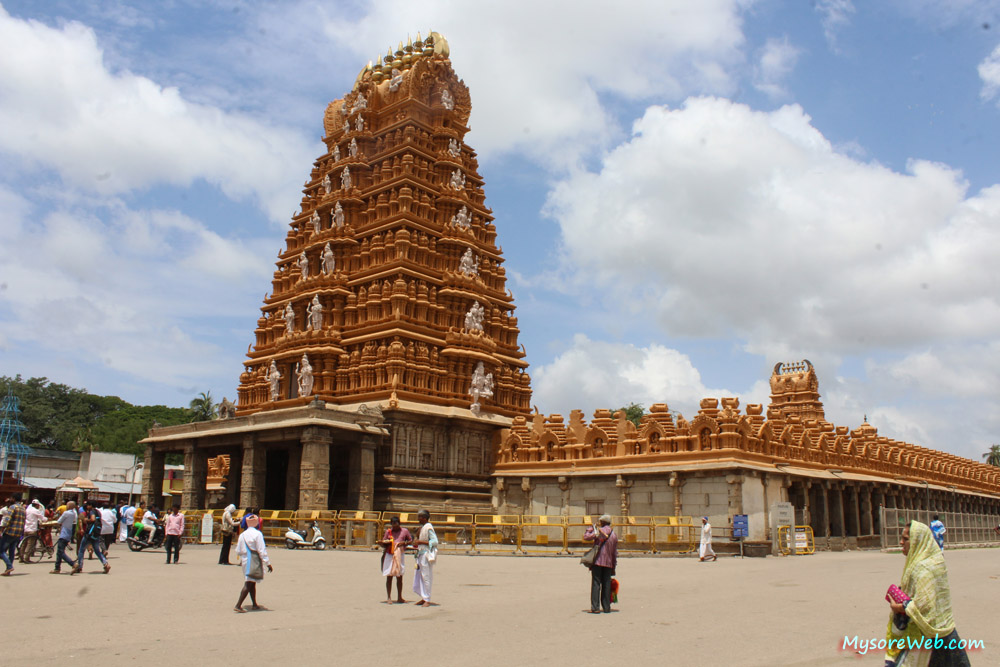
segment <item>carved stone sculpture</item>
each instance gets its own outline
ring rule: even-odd
[[[451,222],[453,226],[456,226],[465,229],[469,228],[471,220],[471,217],[466,206],[463,206],[458,213],[454,215]]]
[[[340,152],[339,145],[335,145],[332,153],[332,157],[335,162],[340,161],[342,156]],[[349,122],[345,120],[345,132],[349,130]]]
[[[465,329],[468,331],[484,331],[483,323],[485,314],[485,308],[477,301],[475,301],[465,317]]]
[[[271,401],[278,401],[280,394],[280,381],[282,377],[277,368],[276,361],[272,360],[266,378],[269,384],[270,396]]]
[[[225,396],[218,407],[217,417],[215,418],[222,420],[235,418],[236,414],[236,408],[234,404],[228,400]]]
[[[457,157],[461,154],[461,149],[458,141],[453,138],[449,139],[448,152],[452,157]]]
[[[304,354],[298,368],[298,392],[300,396],[307,396],[311,395],[314,381],[313,374],[313,370],[308,358],[307,354]]]
[[[284,312],[284,316],[286,329],[286,333],[290,334],[294,332],[295,316],[294,310],[292,307],[291,303],[287,303]]]
[[[450,187],[455,190],[461,190],[465,187],[466,178],[464,174],[460,169],[456,169],[453,173],[450,180]]]
[[[469,409],[478,416],[481,410],[480,399],[492,398],[493,394],[493,377],[492,373],[486,373],[483,362],[479,361],[473,373],[469,394],[474,399]]]
[[[321,264],[322,266],[321,270],[324,275],[333,275],[335,268],[335,257],[329,242],[325,246],[323,251]]]
[[[358,115],[355,122],[355,131],[359,132],[363,131],[364,127],[364,120],[362,116]]]
[[[317,295],[313,297],[313,298],[307,310],[308,314],[307,330],[319,331],[322,329],[323,315],[323,308]]]
[[[343,227],[345,222],[345,218],[343,210],[341,205],[339,201],[336,201],[334,209],[333,222],[335,227],[339,228]]]
[[[356,157],[358,153],[358,146],[356,138],[352,138],[349,147],[349,157]]]
[[[351,179],[349,167],[345,167],[341,175],[341,186],[344,191],[350,189],[352,184]]]
[[[441,101],[444,108],[450,111],[454,109],[454,100],[449,90],[446,87],[442,92],[441,97]]]
[[[468,248],[461,258],[458,268],[458,270],[461,274],[469,276],[474,276],[478,275],[477,259],[471,248]]]
[[[300,255],[298,261],[298,265],[300,269],[302,279],[304,280],[309,277],[309,261],[307,256],[304,250]]]
[[[403,75],[397,68],[392,68],[389,88],[390,92],[395,92],[399,89],[401,85],[403,80]]]
[[[349,120],[345,119],[343,127],[343,130],[345,134],[350,132],[350,124]]]
[[[310,221],[313,227],[314,233],[320,233],[321,229],[321,220],[319,215],[317,211],[314,211],[310,219]]]
[[[326,174],[322,182],[324,188],[325,194],[330,194],[332,186],[329,174]]]
[[[357,112],[363,109],[366,109],[368,105],[367,100],[363,93],[359,92],[351,108],[350,113],[352,115]]]

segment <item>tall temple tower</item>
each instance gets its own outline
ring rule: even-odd
[[[279,509],[416,509],[483,512],[491,508],[491,476],[501,431],[529,411],[530,384],[492,217],[487,207],[474,151],[464,144],[471,107],[469,91],[452,69],[446,40],[431,32],[362,70],[349,93],[327,107],[324,119],[326,153],[314,162],[274,272],[271,295],[266,296],[239,386],[236,407],[224,400],[221,419],[211,423],[155,428],[145,440],[144,493],[150,502],[160,502],[165,455],[182,452],[185,460],[184,508],[230,503]]]

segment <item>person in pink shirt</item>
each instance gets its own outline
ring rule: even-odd
[[[591,613],[599,613],[603,609],[604,613],[609,613],[611,609],[611,585],[612,576],[616,573],[618,537],[611,525],[612,520],[610,515],[606,514],[599,518],[599,527],[595,526],[588,527],[583,537],[584,541],[595,541],[600,548],[591,570],[592,577],[591,592]]]
[[[184,515],[179,513],[180,508],[178,504],[174,504],[170,513],[167,517],[165,523],[165,535],[166,563],[170,564],[171,549],[174,554],[173,563],[177,564],[181,545],[181,536],[183,535],[185,522]]]

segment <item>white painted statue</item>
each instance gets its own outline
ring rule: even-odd
[[[326,194],[330,194],[332,186],[329,174],[327,173],[324,178],[322,183]]]
[[[364,127],[364,120],[362,116],[358,115],[355,122],[355,131],[359,132],[363,131]]]
[[[470,276],[474,276],[478,275],[477,259],[471,248],[466,250],[466,251],[461,258],[458,268],[459,273]]]
[[[335,258],[329,242],[325,246],[322,255],[322,273],[325,275],[332,275],[335,270]]]
[[[345,222],[345,218],[343,210],[341,205],[338,200],[335,204],[333,218],[334,226],[338,228],[343,227]]]
[[[319,300],[318,295],[315,295],[307,310],[308,314],[307,330],[319,331],[322,329],[323,313],[323,307]]]
[[[335,162],[341,160],[341,155],[339,145],[335,145],[332,153],[332,157]],[[349,131],[349,122],[345,122],[345,131]]]
[[[470,226],[471,217],[466,206],[463,206],[459,212],[454,215],[451,222],[453,226],[455,226],[466,229]]]
[[[476,300],[468,312],[465,317],[465,329],[468,331],[483,331],[484,329],[483,323],[485,314],[485,308]]]
[[[345,167],[341,175],[341,186],[343,190],[347,190],[351,188],[352,183],[350,174],[349,167]]]
[[[307,396],[311,395],[314,381],[312,369],[311,365],[306,354],[304,354],[298,368],[298,389],[299,396]]]
[[[294,332],[295,314],[293,309],[291,303],[288,303],[284,311],[284,316],[286,329],[286,333],[290,334]]]
[[[458,141],[453,138],[449,139],[448,152],[451,156],[456,157],[460,156],[461,149]]]
[[[492,373],[486,373],[483,362],[479,361],[472,376],[470,389],[468,393],[474,399],[469,409],[478,416],[480,412],[480,399],[492,398],[493,394],[493,386],[494,386]]]
[[[452,189],[457,190],[461,190],[465,187],[466,178],[464,174],[460,169],[456,169],[453,173],[450,180],[450,185]]]
[[[320,233],[321,229],[321,220],[319,215],[317,211],[314,211],[310,219],[312,225],[315,233]]]
[[[308,278],[309,274],[309,261],[307,256],[304,250],[300,255],[298,261],[298,265],[300,269],[302,280]]]
[[[454,106],[454,101],[452,95],[448,89],[443,89],[441,97],[442,105],[448,110],[453,110]]]
[[[396,92],[402,84],[403,79],[403,75],[399,70],[394,68],[391,72],[391,75],[389,88],[390,92]]]
[[[278,401],[280,394],[280,380],[282,376],[279,372],[275,361],[272,360],[266,377],[270,388],[270,397],[272,401]]]
[[[343,129],[344,133],[349,133],[350,131],[350,123],[349,119],[345,119]]]
[[[362,109],[366,109],[368,105],[367,100],[363,93],[359,92],[357,97],[355,99],[350,111],[350,114],[353,114]]]
[[[356,141],[356,138],[352,138],[349,147],[349,157],[356,157],[358,153],[358,145]]]

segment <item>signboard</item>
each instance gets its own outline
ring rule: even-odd
[[[772,535],[783,536],[787,543],[778,546],[786,552],[794,553],[793,534],[795,522],[795,509],[792,503],[788,502],[774,503],[771,507],[770,516],[772,527]],[[785,531],[781,531],[782,526],[790,527]]]
[[[87,496],[88,500],[99,502],[110,502],[111,498],[111,493],[95,492],[90,492]]]
[[[206,513],[202,519],[201,525],[200,542],[204,544],[210,544],[213,540],[213,530],[214,524],[212,514]]]
[[[809,541],[807,532],[805,527],[796,527],[795,536],[795,547],[797,552],[808,550],[809,546]]]
[[[744,538],[748,537],[748,515],[744,514],[738,514],[733,516],[733,521],[732,536],[738,538]]]

